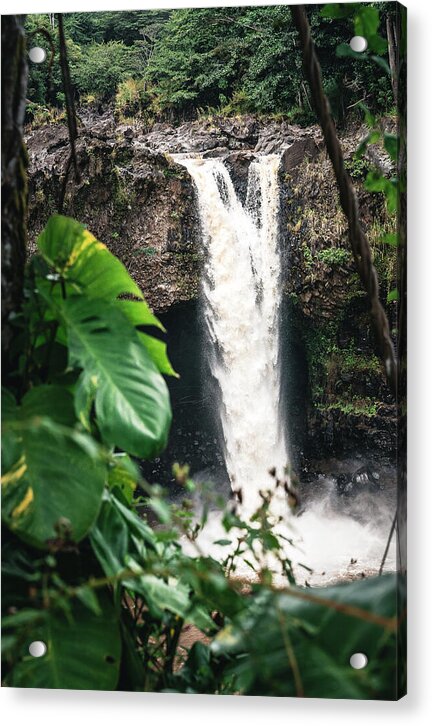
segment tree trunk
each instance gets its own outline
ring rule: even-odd
[[[26,56],[26,42],[23,24],[24,16],[13,15],[2,17],[2,31],[1,35],[2,49],[2,123],[1,138],[2,142],[1,161],[2,193],[1,247],[2,253],[2,347],[3,374],[7,376],[12,365],[10,350],[13,334],[11,315],[19,311],[22,303],[24,270],[26,247],[27,179],[27,157],[23,141],[23,124],[24,120],[28,70]]]
[[[392,87],[395,104],[397,109],[398,105],[398,39],[399,35],[396,18],[390,14],[387,14],[386,21],[386,25],[388,45],[388,53]]]

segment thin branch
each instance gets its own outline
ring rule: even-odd
[[[304,688],[295,652],[290,639],[284,616],[280,609],[276,608],[282,636],[289,663],[293,673],[297,697],[304,697]]]
[[[397,513],[398,515],[397,508],[395,513],[389,533],[385,549],[380,566],[379,571],[379,575],[382,576],[384,566],[386,561],[389,550],[390,545],[393,535],[397,522]]]
[[[66,108],[72,161],[74,166],[76,180],[78,183],[80,178],[77,160],[75,142],[78,136],[77,123],[77,119],[68,63],[66,43],[63,22],[63,18],[62,14],[58,14],[59,45],[60,49],[60,61],[66,104]]]
[[[396,631],[398,622],[396,616],[390,617],[379,615],[356,606],[338,602],[334,600],[300,590],[296,590],[291,588],[287,588],[281,592],[289,596],[323,606],[354,618],[366,621],[379,626],[387,630]]]

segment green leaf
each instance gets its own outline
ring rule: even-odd
[[[24,609],[2,618],[1,623],[2,630],[23,628],[22,627],[31,625],[32,629],[37,623],[45,621],[48,612],[34,609]]]
[[[137,483],[140,477],[139,472],[135,464],[127,454],[115,454],[111,463],[108,474],[108,485],[112,490],[116,489],[120,490],[125,500],[129,504],[132,502]]]
[[[135,327],[142,326],[154,326],[166,333],[166,330],[160,321],[151,311],[148,305],[144,300],[140,301],[126,300],[119,300],[115,303],[121,311]]]
[[[143,333],[138,333],[139,337],[157,368],[161,373],[179,378],[179,374],[174,370],[167,355],[167,346],[165,342],[147,334]]]
[[[376,118],[374,114],[373,114],[364,102],[360,102],[359,104],[359,108],[360,108],[364,111],[365,117],[365,121],[368,127],[373,129],[376,124]]]
[[[369,5],[363,5],[358,7],[354,19],[354,31],[355,35],[365,37],[368,42],[368,47],[374,52],[380,54],[384,53],[387,48],[387,41],[378,35],[378,31],[380,23],[380,15],[378,9]]]
[[[391,246],[396,247],[398,246],[398,237],[397,233],[387,233],[382,237],[382,241],[387,244]]]
[[[2,420],[7,419],[11,419],[16,414],[17,410],[17,406],[16,401],[12,393],[6,388],[2,387],[1,394],[1,404]]]
[[[368,191],[377,192],[382,192],[385,194],[388,211],[391,213],[396,211],[398,198],[398,184],[397,179],[387,179],[379,170],[373,170],[368,173],[365,182],[365,187]]]
[[[378,9],[369,5],[367,5],[358,8],[354,20],[354,27],[355,35],[362,36],[368,38],[376,34],[379,26],[380,18]]]
[[[48,417],[57,423],[71,428],[76,425],[77,421],[74,409],[74,400],[72,394],[66,389],[59,385],[54,385],[44,384],[33,388],[24,396],[22,408],[20,414],[23,419],[30,419],[34,417]]]
[[[128,551],[129,537],[128,527],[115,506],[111,496],[105,495],[98,518],[90,532],[90,539],[93,550],[106,576],[111,577],[116,576],[126,568],[125,558]]]
[[[85,424],[87,417],[82,402],[89,396],[94,398],[97,425],[106,444],[118,447],[131,454],[145,458],[151,458],[157,455],[166,445],[171,419],[171,412],[168,389],[133,327],[120,311],[108,303],[79,296],[62,301],[61,312],[68,331],[70,365],[84,368],[78,382],[75,401],[78,414]]]
[[[399,149],[399,140],[397,135],[392,134],[388,133],[384,133],[384,146],[392,161],[396,162],[398,157]]]
[[[349,57],[363,60],[369,57],[364,53],[360,53],[353,50],[349,45],[345,43],[340,43],[336,48],[336,57]]]
[[[121,644],[117,616],[107,597],[100,599],[101,613],[97,615],[88,608],[76,602],[70,621],[60,614],[50,612],[42,625],[32,627],[26,640],[26,649],[33,640],[42,640],[47,646],[47,654],[38,658],[25,654],[9,675],[7,682],[9,686],[26,688],[86,690],[115,690],[118,681],[121,650]]]
[[[162,524],[169,524],[171,521],[171,510],[169,505],[164,499],[153,496],[148,501],[148,505],[156,515]]]
[[[3,424],[2,430],[1,445],[2,454],[1,459],[1,468],[2,474],[8,472],[14,465],[21,455],[21,447],[19,438],[15,435],[8,435],[7,429],[4,425],[6,421],[12,421],[19,416],[19,410],[13,395],[6,389],[2,387],[1,406],[1,417]]]
[[[378,54],[379,56],[383,55],[387,52],[388,44],[386,38],[377,35],[370,39],[370,46],[371,50]],[[389,75],[390,73],[390,69],[386,61],[384,61],[388,70]],[[372,59],[376,62],[377,56],[372,56]]]
[[[114,496],[111,501],[113,505],[117,510],[127,525],[130,533],[138,539],[144,542],[154,550],[156,546],[156,539],[155,534],[149,525],[134,512],[123,504]]]
[[[374,144],[378,142],[381,137],[381,133],[378,131],[372,131],[364,137],[356,149],[355,155],[358,159],[364,154],[369,144]]]
[[[399,299],[399,293],[397,289],[394,289],[390,291],[387,296],[387,301],[388,303],[398,301]]]
[[[379,66],[390,76],[391,75],[391,71],[388,62],[383,58],[379,56],[375,55],[371,55],[370,58]]]
[[[2,479],[2,517],[9,527],[23,539],[39,548],[45,547],[49,540],[80,541],[87,533],[96,518],[100,505],[106,474],[106,468],[100,456],[98,447],[91,438],[62,424],[72,421],[71,397],[64,390],[54,386],[40,386],[30,391],[23,399],[22,407],[13,415],[12,410],[4,419],[4,447],[14,452],[14,457]]]
[[[136,646],[136,627],[134,621],[130,619],[123,618],[120,622],[122,641],[122,671],[123,677],[127,677],[128,691],[142,691],[146,680],[146,671],[145,662]]]
[[[146,326],[154,326],[165,332],[165,328],[155,315],[154,316],[147,304],[143,301],[118,300],[117,305],[122,312],[135,327]],[[160,372],[164,374],[179,377],[172,367],[166,352],[167,347],[165,342],[158,339],[146,333],[138,332],[140,339],[145,346],[151,358]]]
[[[274,549],[277,550],[280,546],[277,538],[272,532],[268,531],[262,531],[262,541],[265,549],[270,550]]]
[[[198,693],[202,694],[215,693],[219,692],[219,681],[217,664],[213,658],[208,645],[199,641],[194,643],[188,654],[187,660],[181,669],[176,671],[172,678],[174,688],[176,692],[187,693]]]
[[[350,17],[355,12],[359,5],[358,3],[354,3],[350,4],[346,3],[338,4],[340,3],[334,3],[330,4],[326,4],[321,10],[321,16],[325,18],[332,19],[341,19]]]
[[[353,50],[347,43],[342,43],[337,46],[336,51],[337,57],[349,57],[354,58],[358,60],[365,61],[372,60],[378,65],[386,71],[386,73],[390,74],[390,69],[386,60],[376,55],[371,55],[366,52],[357,52]]]
[[[77,292],[82,292],[91,298],[101,298],[105,300],[113,300],[122,294],[128,293],[142,299],[142,294],[138,286],[133,281],[123,264],[81,224],[72,218],[59,215],[52,215],[38,239],[38,247],[46,262],[55,269],[58,275],[66,281],[73,285]]]
[[[136,577],[125,579],[123,583],[126,588],[144,597],[151,613],[156,617],[161,617],[163,610],[167,610],[181,617],[185,617],[190,608],[189,589],[183,584],[173,578],[168,582],[152,574],[138,574],[143,570],[131,557],[127,557],[127,564],[130,569],[136,573]]]
[[[100,615],[102,611],[95,591],[94,589],[87,585],[83,585],[76,590],[75,594],[79,601],[92,612],[96,615]]]
[[[164,326],[152,312],[145,301],[139,301],[119,300],[116,304],[122,312],[128,319],[134,327],[150,326],[154,326],[166,333]],[[139,332],[138,334],[141,341],[145,346],[151,358],[160,372],[164,374],[179,377],[172,367],[167,355],[166,349],[167,349],[166,343],[144,332]]]

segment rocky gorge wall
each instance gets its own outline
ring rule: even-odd
[[[284,271],[284,357],[291,357],[292,374],[285,386],[295,458],[299,466],[308,459],[362,449],[385,456],[393,455],[396,439],[395,408],[385,382],[371,332],[367,300],[359,284],[348,245],[346,223],[340,211],[332,171],[316,126],[305,129],[280,122],[250,117],[203,119],[175,127],[157,123],[150,131],[137,125],[117,124],[110,113],[97,117],[83,113],[77,148],[80,178],[77,183],[71,170],[65,189],[63,212],[84,222],[123,262],[140,286],[153,309],[160,314],[175,310],[175,305],[198,299],[202,256],[195,189],[186,170],[172,159],[171,154],[199,152],[205,156],[223,156],[240,197],[245,193],[248,166],[256,153],[281,153],[281,243]],[[59,123],[27,131],[29,160],[30,250],[49,215],[57,210],[69,157],[67,128]],[[395,252],[379,242],[392,225],[379,194],[372,197],[362,189],[366,165],[356,160],[353,153],[365,129],[354,128],[341,135],[346,161],[358,191],[362,218],[368,231],[380,277],[384,302],[396,275]],[[385,166],[387,162],[379,148],[371,148],[371,163]]]

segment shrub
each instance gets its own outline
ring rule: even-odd
[[[81,47],[80,57],[70,60],[71,78],[80,94],[91,94],[103,98],[115,95],[119,84],[126,78],[139,71],[141,63],[138,50],[134,47],[129,47],[118,41],[112,41],[105,43],[94,43]]]
[[[144,92],[145,84],[143,80],[138,80],[131,78],[127,78],[118,85],[115,101],[116,112],[125,117],[138,115],[142,109],[145,96]]]
[[[332,247],[320,251],[316,254],[321,263],[322,262],[328,265],[333,266],[337,266],[346,264],[351,258],[351,252],[343,248],[336,248]]]

